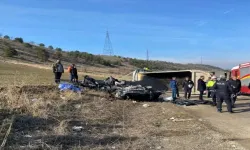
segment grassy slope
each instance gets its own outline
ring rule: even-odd
[[[99,64],[95,64],[87,62],[83,59],[79,57],[77,60],[82,63],[78,63],[76,64],[80,67],[84,67],[83,71],[88,70],[89,70],[95,73],[98,72],[112,74],[126,74],[139,67],[145,67],[146,63],[146,61],[142,60],[134,60],[130,58],[126,58],[107,56],[101,56],[100,54],[100,57],[106,60],[113,62],[113,61],[117,61],[121,62],[122,66],[104,66]],[[20,61],[25,61],[29,63],[41,64],[45,65],[42,63],[38,60],[36,53],[35,46],[32,48],[28,48],[23,45],[25,44],[23,44],[9,40],[0,39],[0,56],[3,55],[3,49],[7,46],[15,48],[18,51],[19,55],[14,59],[16,59]],[[220,68],[208,65],[194,64],[181,64],[168,62],[158,61],[150,61],[150,66],[149,64],[150,69],[154,68],[159,70],[173,70],[194,69],[210,71],[214,71],[223,70]],[[68,57],[67,53],[63,52],[63,56],[62,59],[65,65],[67,66],[71,63],[75,61],[75,59]],[[52,56],[55,51],[44,48],[50,53],[50,56]],[[51,65],[51,63],[55,61],[55,60],[50,57],[49,62],[45,63]]]

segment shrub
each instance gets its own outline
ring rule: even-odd
[[[10,38],[7,34],[6,36],[5,34],[4,39],[10,39]]]
[[[53,50],[54,49],[53,46],[49,45],[51,46],[48,46],[48,49]]]
[[[121,66],[122,65],[121,61],[115,61],[111,63],[114,65]]]
[[[62,52],[58,50],[54,53],[54,58],[57,59],[61,59],[62,57]]]
[[[23,43],[23,39],[18,37],[13,40],[16,42]]]
[[[32,48],[32,45],[29,43],[24,43],[24,46],[28,48]]]
[[[41,43],[38,45],[41,47],[45,47],[45,44]]]
[[[15,49],[10,47],[6,47],[4,50],[4,56],[7,57],[12,57],[17,55],[18,54],[16,50]]]
[[[62,49],[61,48],[57,48],[54,50],[58,51],[62,51]]]
[[[40,61],[44,62],[48,61],[49,55],[49,54],[45,49],[38,47],[36,48],[37,52],[37,56],[40,60]]]

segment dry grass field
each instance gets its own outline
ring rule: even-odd
[[[2,126],[0,137],[1,141],[7,140],[4,146],[7,149],[63,149],[94,149],[98,150],[105,149],[137,149],[141,150],[150,149],[171,149],[175,150],[184,149],[196,150],[205,149],[232,149],[234,145],[239,149],[244,149],[236,143],[228,140],[224,140],[223,134],[212,128],[207,122],[193,116],[184,110],[172,104],[156,102],[155,103],[145,102],[134,103],[131,101],[123,101],[117,100],[104,93],[92,91],[85,91],[84,94],[80,94],[69,92],[59,92],[55,86],[31,86],[13,87],[11,86],[6,88],[2,88],[0,92],[1,106],[0,122]],[[147,103],[150,107],[145,108],[141,105]],[[6,134],[10,128],[8,136]]]
[[[105,93],[88,90],[84,90],[83,93],[64,92],[60,92],[57,87],[53,82],[53,75],[50,69],[40,69],[25,65],[4,63],[0,63],[0,144],[0,148],[22,150],[30,149],[35,150],[39,149],[58,150],[66,150],[64,149],[79,150],[91,149],[100,150],[106,149],[123,150],[145,150],[149,149],[158,150],[183,150],[215,150],[219,149],[228,150],[234,149],[241,150],[245,149],[235,141],[230,140],[231,135],[220,131],[215,128],[207,121],[191,113],[182,107],[177,106],[169,103],[155,102],[139,102],[119,100],[115,99],[112,95]],[[62,79],[67,79],[68,75],[65,73]],[[148,104],[148,107],[143,107],[143,104]],[[97,77],[95,73],[90,75]]]
[[[3,85],[3,86],[10,85],[53,85],[54,83],[54,74],[53,74],[50,66],[48,65],[42,65],[23,63],[18,62],[16,64],[12,62],[8,63],[0,61],[0,86]],[[110,69],[100,68],[98,71],[97,67],[84,66],[84,67],[79,66],[78,71],[79,69],[79,80],[82,80],[84,75],[89,75],[94,78],[97,79],[105,79],[109,76],[112,75],[117,78],[121,79],[130,80],[132,75],[128,76],[124,76],[127,74],[132,71],[131,70],[126,70],[125,68],[115,69]],[[69,74],[65,69],[65,72],[62,77],[62,80],[69,80]],[[67,68],[67,64],[63,67]]]

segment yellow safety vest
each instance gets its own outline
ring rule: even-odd
[[[215,81],[211,80],[209,82],[208,80],[207,87],[209,88],[213,87],[213,86],[215,83]]]

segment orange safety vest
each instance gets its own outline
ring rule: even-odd
[[[72,66],[69,66],[67,72],[68,70],[69,74],[72,68]]]

